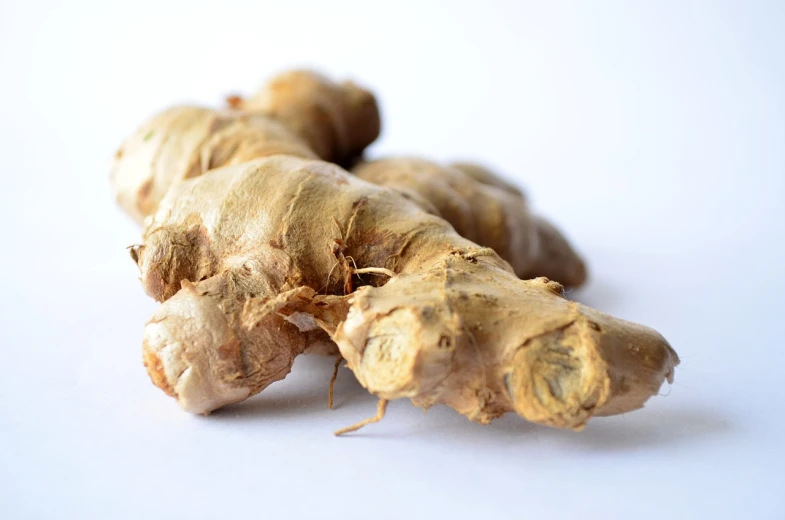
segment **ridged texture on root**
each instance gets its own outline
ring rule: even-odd
[[[313,72],[292,71],[274,78],[255,96],[245,100],[235,99],[234,104],[240,111],[218,111],[197,107],[174,107],[154,117],[125,142],[118,152],[112,173],[113,184],[119,204],[138,221],[153,213],[166,192],[179,181],[199,176],[212,169],[278,154],[309,158],[320,156],[340,161],[356,155],[379,134],[379,111],[370,93],[350,83],[339,85]],[[580,286],[586,278],[585,265],[559,231],[542,219],[532,216],[520,191],[486,168],[471,163],[456,163],[455,167],[446,167],[421,159],[394,158],[362,163],[353,170],[360,177],[379,185],[392,188],[428,212],[446,219],[464,237],[495,250],[512,265],[521,278],[546,276],[570,287]],[[184,231],[181,238],[184,243],[201,242],[198,226]],[[181,270],[190,268],[188,261],[174,250],[172,260]],[[175,288],[182,277],[177,269],[169,273]],[[197,259],[208,270],[207,255]]]
[[[586,267],[582,260],[559,231],[544,219],[532,215],[522,194],[488,170],[475,165],[461,164],[458,168],[445,166],[420,158],[388,158],[361,163],[353,169],[353,173],[364,180],[397,190],[432,213],[440,216],[452,224],[460,235],[481,245],[491,248],[512,265],[517,275],[525,279],[544,276],[557,281],[568,287],[581,286],[586,279]]]
[[[165,302],[148,327],[145,346],[148,368],[155,383],[174,395],[187,410],[203,412],[244,398],[286,374],[293,358],[325,331],[330,333],[363,386],[385,399],[407,397],[422,407],[445,403],[475,421],[486,422],[509,410],[538,423],[579,429],[593,415],[625,412],[641,406],[672,373],[678,359],[666,341],[654,331],[607,316],[562,298],[560,285],[543,279],[522,282],[497,254],[458,235],[449,224],[392,191],[365,182],[328,163],[276,156],[213,171],[173,187],[146,228],[144,244],[135,251],[147,292]]]
[[[155,212],[159,203],[171,186],[182,180],[199,176],[213,168],[240,163],[256,158],[279,154],[285,154],[308,158],[317,157],[300,138],[276,121],[265,115],[228,111],[220,111],[191,106],[179,106],[165,110],[149,120],[124,142],[116,153],[111,173],[112,188],[119,205],[138,222]]]
[[[254,95],[246,99],[235,100],[233,106],[246,110],[262,112],[280,121],[299,136],[324,160],[344,165],[362,154],[363,150],[377,138],[381,129],[381,121],[377,103],[372,93],[352,82],[337,83],[313,71],[297,70],[283,73],[273,78]]]

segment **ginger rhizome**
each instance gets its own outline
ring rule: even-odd
[[[344,165],[349,163],[377,138],[381,129],[381,121],[376,98],[367,90],[349,80],[339,84],[320,74],[305,70],[295,70],[282,73],[270,80],[254,95],[246,99],[235,97],[230,101],[233,107],[247,111],[265,114],[279,121],[304,140],[313,151],[324,160]]]
[[[144,242],[135,251],[146,291],[164,302],[144,330],[144,359],[155,383],[176,398],[186,410],[200,414],[244,399],[287,374],[295,357],[309,346],[309,334],[327,331],[363,387],[384,400],[407,397],[422,408],[444,403],[475,421],[486,422],[510,410],[539,424],[580,429],[591,416],[621,413],[640,407],[671,376],[679,358],[656,331],[614,318],[564,298],[559,284],[542,278],[523,282],[495,252],[461,237],[450,224],[393,191],[370,184],[330,163],[279,155],[215,170],[172,186],[144,231]]]
[[[138,221],[145,221],[143,243],[132,248],[146,292],[163,303],[144,329],[143,358],[152,380],[190,412],[204,413],[247,398],[287,375],[297,354],[312,352],[340,354],[365,388],[380,397],[380,414],[389,399],[408,397],[419,407],[447,404],[473,420],[486,422],[510,410],[539,423],[579,429],[591,416],[620,413],[640,407],[671,376],[679,358],[663,338],[650,329],[622,321],[562,298],[561,287],[582,285],[587,274],[583,262],[556,228],[530,213],[523,193],[486,168],[466,162],[446,166],[413,157],[358,161],[364,148],[379,135],[380,117],[373,94],[351,83],[337,84],[312,72],[298,71],[278,75],[254,97],[232,99],[232,110],[177,106],[154,117],[125,142],[118,152],[111,177],[119,204]],[[319,158],[354,167],[351,174]]]
[[[435,209],[435,213],[451,223],[460,235],[481,245],[490,247],[511,264],[518,276],[525,279],[543,276],[555,280],[568,287],[578,287],[586,280],[586,269],[584,263],[557,229],[545,220],[531,214],[522,193],[487,170],[476,165],[462,164],[452,167],[445,167],[427,160],[412,158],[390,158],[361,163],[351,170],[355,175],[370,182],[395,189],[417,201],[411,194],[424,198]]]
[[[155,212],[160,201],[172,185],[185,179],[199,176],[211,169],[271,155],[282,154],[311,158],[317,157],[301,139],[274,119],[264,115],[229,111],[219,111],[198,107],[183,106],[168,109],[149,120],[122,144],[115,157],[111,178],[118,204],[138,222]]]
[[[320,75],[305,71],[293,71],[276,76],[254,96],[246,100],[235,98],[233,105],[243,110],[213,110],[197,107],[175,107],[158,114],[124,142],[117,152],[111,175],[114,192],[120,206],[139,222],[152,213],[169,188],[177,182],[200,175],[209,169],[276,154],[284,154],[312,158],[318,157],[337,163],[351,162],[379,135],[380,117],[375,99],[370,92],[350,82],[337,84]]]
[[[557,229],[543,219],[532,215],[522,194],[478,181],[456,168],[446,167],[421,159],[392,158],[361,163],[352,170],[359,177],[379,185],[394,189],[426,210],[449,221],[462,236],[493,249],[513,265],[516,273],[523,278],[543,276],[556,280],[568,287],[576,287],[584,282],[586,275],[584,263]],[[113,174],[118,200],[123,207],[138,220],[153,212],[166,191],[176,182],[201,175],[211,169],[277,154],[314,158],[315,154],[295,135],[270,117],[250,113],[217,111],[198,107],[174,107],[156,116],[125,142],[118,153]]]

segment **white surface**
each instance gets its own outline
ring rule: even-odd
[[[176,3],[3,2],[0,8],[0,144],[3,183],[0,204],[4,225],[0,270],[2,337],[0,392],[0,517],[5,518],[565,518],[785,518],[785,453],[781,439],[785,409],[783,310],[785,250],[785,5],[781,2],[509,2],[483,3],[320,2]],[[325,410],[330,359],[301,359],[290,378],[241,405],[206,418],[188,416],[148,381],[139,356],[141,326],[155,307],[137,285],[135,268],[123,248],[137,240],[137,229],[112,205],[107,178],[109,161],[120,140],[157,109],[178,101],[218,103],[225,92],[253,90],[265,77],[288,66],[311,64],[338,78],[349,75],[375,88],[383,104],[386,132],[371,154],[414,152],[441,159],[482,158],[525,185],[537,208],[566,230],[591,263],[592,281],[576,297],[601,309],[658,328],[683,357],[674,383],[642,411],[592,422],[581,434],[532,426],[510,415],[488,427],[477,426],[445,408],[423,413],[406,402],[393,402],[385,420],[350,437],[334,438],[330,432],[373,413],[374,403],[343,368],[337,388],[338,410]]]

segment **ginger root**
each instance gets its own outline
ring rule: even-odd
[[[472,420],[485,423],[509,410],[539,424],[580,429],[591,416],[621,413],[641,407],[666,379],[670,381],[679,357],[656,331],[611,317],[562,297],[561,285],[542,278],[522,282],[497,254],[460,236],[450,224],[390,190],[365,182],[332,164],[290,156],[277,155],[211,171],[172,186],[144,230],[144,243],[134,250],[146,291],[164,302],[144,330],[144,359],[153,381],[189,411],[201,414],[244,399],[287,374],[295,356],[307,349],[310,335],[320,330],[328,332],[362,385],[382,399],[410,398],[417,406],[449,405]]]
[[[435,213],[451,223],[460,235],[481,245],[491,248],[511,264],[519,277],[525,279],[543,276],[558,281],[566,287],[577,287],[584,283],[586,276],[585,264],[557,229],[542,218],[532,216],[520,191],[508,185],[493,173],[479,166],[463,164],[456,167],[445,167],[427,160],[412,158],[392,158],[360,163],[351,170],[358,177],[378,185],[392,188],[406,195],[413,192],[425,199],[435,209]]]
[[[152,118],[125,141],[117,152],[111,174],[111,180],[118,204],[138,222],[154,212],[167,190],[178,181],[198,176],[210,169],[276,154],[322,159],[341,163],[352,160],[379,135],[380,117],[375,99],[371,93],[351,82],[337,84],[316,73],[304,71],[291,71],[275,77],[254,96],[244,100],[235,96],[230,103],[234,109],[216,111],[207,108],[183,106],[169,109]]]
[[[119,204],[145,226],[143,243],[131,249],[147,293],[163,303],[144,329],[143,358],[152,380],[189,412],[205,413],[245,399],[287,375],[297,355],[308,352],[335,353],[336,347],[363,386],[381,399],[376,421],[382,416],[388,400],[407,397],[420,407],[447,404],[473,420],[485,423],[510,410],[541,424],[580,429],[591,416],[619,413],[638,408],[671,377],[679,359],[665,340],[651,329],[619,320],[563,298],[561,285],[578,286],[585,280],[585,265],[554,226],[530,214],[523,193],[492,172],[469,162],[445,166],[419,159],[386,159],[357,164],[352,175],[318,158],[351,165],[380,133],[379,111],[372,94],[351,83],[338,84],[311,72],[296,71],[277,76],[254,97],[232,99],[233,111],[180,106],[159,114],[129,138],[118,152],[112,177]],[[523,277],[548,276],[523,282],[515,275]]]
[[[310,148],[284,126],[268,116],[251,113],[213,110],[199,107],[182,106],[168,109],[149,120],[124,142],[116,153],[110,177],[118,204],[139,223],[155,211],[160,201],[172,185],[182,180],[198,176],[216,167],[244,162],[251,159],[278,154],[283,154],[309,158],[317,158]]]
[[[577,287],[585,281],[587,268],[560,232],[543,219],[532,215],[523,196],[512,189],[501,189],[491,184],[494,175],[486,170],[486,183],[479,182],[456,168],[444,167],[426,160],[398,158],[361,163],[352,170],[357,176],[381,186],[392,188],[430,212],[450,222],[462,236],[493,249],[512,265],[520,278],[543,276],[556,280],[568,287]],[[121,206],[139,222],[154,211],[167,190],[179,181],[199,176],[212,169],[278,154],[312,158],[317,157],[300,138],[274,119],[256,113],[217,111],[199,107],[174,107],[154,117],[125,142],[118,153],[112,175],[117,198]]]
[[[348,81],[338,84],[320,74],[305,70],[294,70],[280,74],[269,81],[254,95],[246,99],[236,96],[230,97],[230,105],[235,108],[267,115],[279,121],[304,140],[319,157],[327,161],[345,165],[361,154],[363,150],[377,138],[382,127],[377,102],[372,93],[352,82]]]

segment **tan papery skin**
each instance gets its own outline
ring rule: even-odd
[[[313,71],[305,70],[293,70],[279,74],[266,83],[256,94],[247,98],[234,97],[230,102],[233,107],[252,112],[263,113],[279,121],[302,139],[323,160],[344,165],[349,163],[379,136],[381,129],[381,120],[377,101],[371,92],[350,81],[339,83]]]
[[[318,157],[299,138],[276,120],[261,114],[187,106],[178,106],[166,110],[151,118],[124,142],[116,153],[110,177],[117,202],[130,216],[140,223],[157,209],[159,203],[171,186],[185,179],[196,177],[215,167],[241,163],[254,158],[283,154],[309,158]]]
[[[392,190],[368,183],[330,163],[282,154],[214,170],[173,185],[145,227],[143,244],[133,250],[146,292],[163,303],[144,331],[144,359],[153,381],[192,413],[205,413],[246,398],[287,375],[295,357],[329,334],[364,388],[383,399],[409,398],[420,407],[446,404],[473,420],[485,423],[512,410],[526,419],[551,426],[580,429],[591,416],[623,413],[640,407],[672,375],[679,358],[664,339],[653,330],[612,317],[563,298],[561,285],[543,278],[523,282],[498,254],[459,235],[449,223]]]
[[[211,169],[277,154],[284,154],[307,158],[346,159],[357,155],[379,135],[380,121],[378,107],[371,93],[349,82],[338,84],[316,73],[305,71],[290,71],[273,78],[256,95],[246,99],[235,98],[232,103],[236,110],[215,110],[199,107],[173,107],[153,117],[124,142],[117,154],[111,176],[116,198],[123,209],[139,222],[154,212],[167,190],[178,181],[199,176]],[[545,276],[569,287],[578,287],[586,281],[586,265],[558,230],[542,218],[532,215],[521,192],[492,172],[476,164],[461,163],[448,167],[417,158],[391,158],[359,163],[352,172],[376,184],[392,188],[430,212],[449,221],[462,236],[495,250],[510,263],[520,278]]]
[[[531,214],[522,193],[488,170],[477,165],[461,163],[457,166],[443,166],[425,159],[396,157],[359,163],[351,170],[356,176],[378,185],[392,188],[415,201],[419,202],[412,194],[424,198],[436,214],[448,221],[460,235],[481,245],[491,248],[510,263],[519,277],[525,279],[543,276],[558,281],[567,288],[581,286],[586,279],[586,265],[558,230],[545,220]]]
[[[246,99],[233,97],[230,108],[222,110],[186,106],[170,108],[152,118],[123,143],[117,152],[111,175],[112,186],[119,205],[138,222],[154,212],[167,190],[176,182],[201,175],[210,169],[276,154],[288,154],[300,157],[317,158],[339,163],[351,161],[379,136],[380,128],[380,114],[373,94],[352,82],[336,83],[312,71],[288,71],[273,78],[256,94]]]

